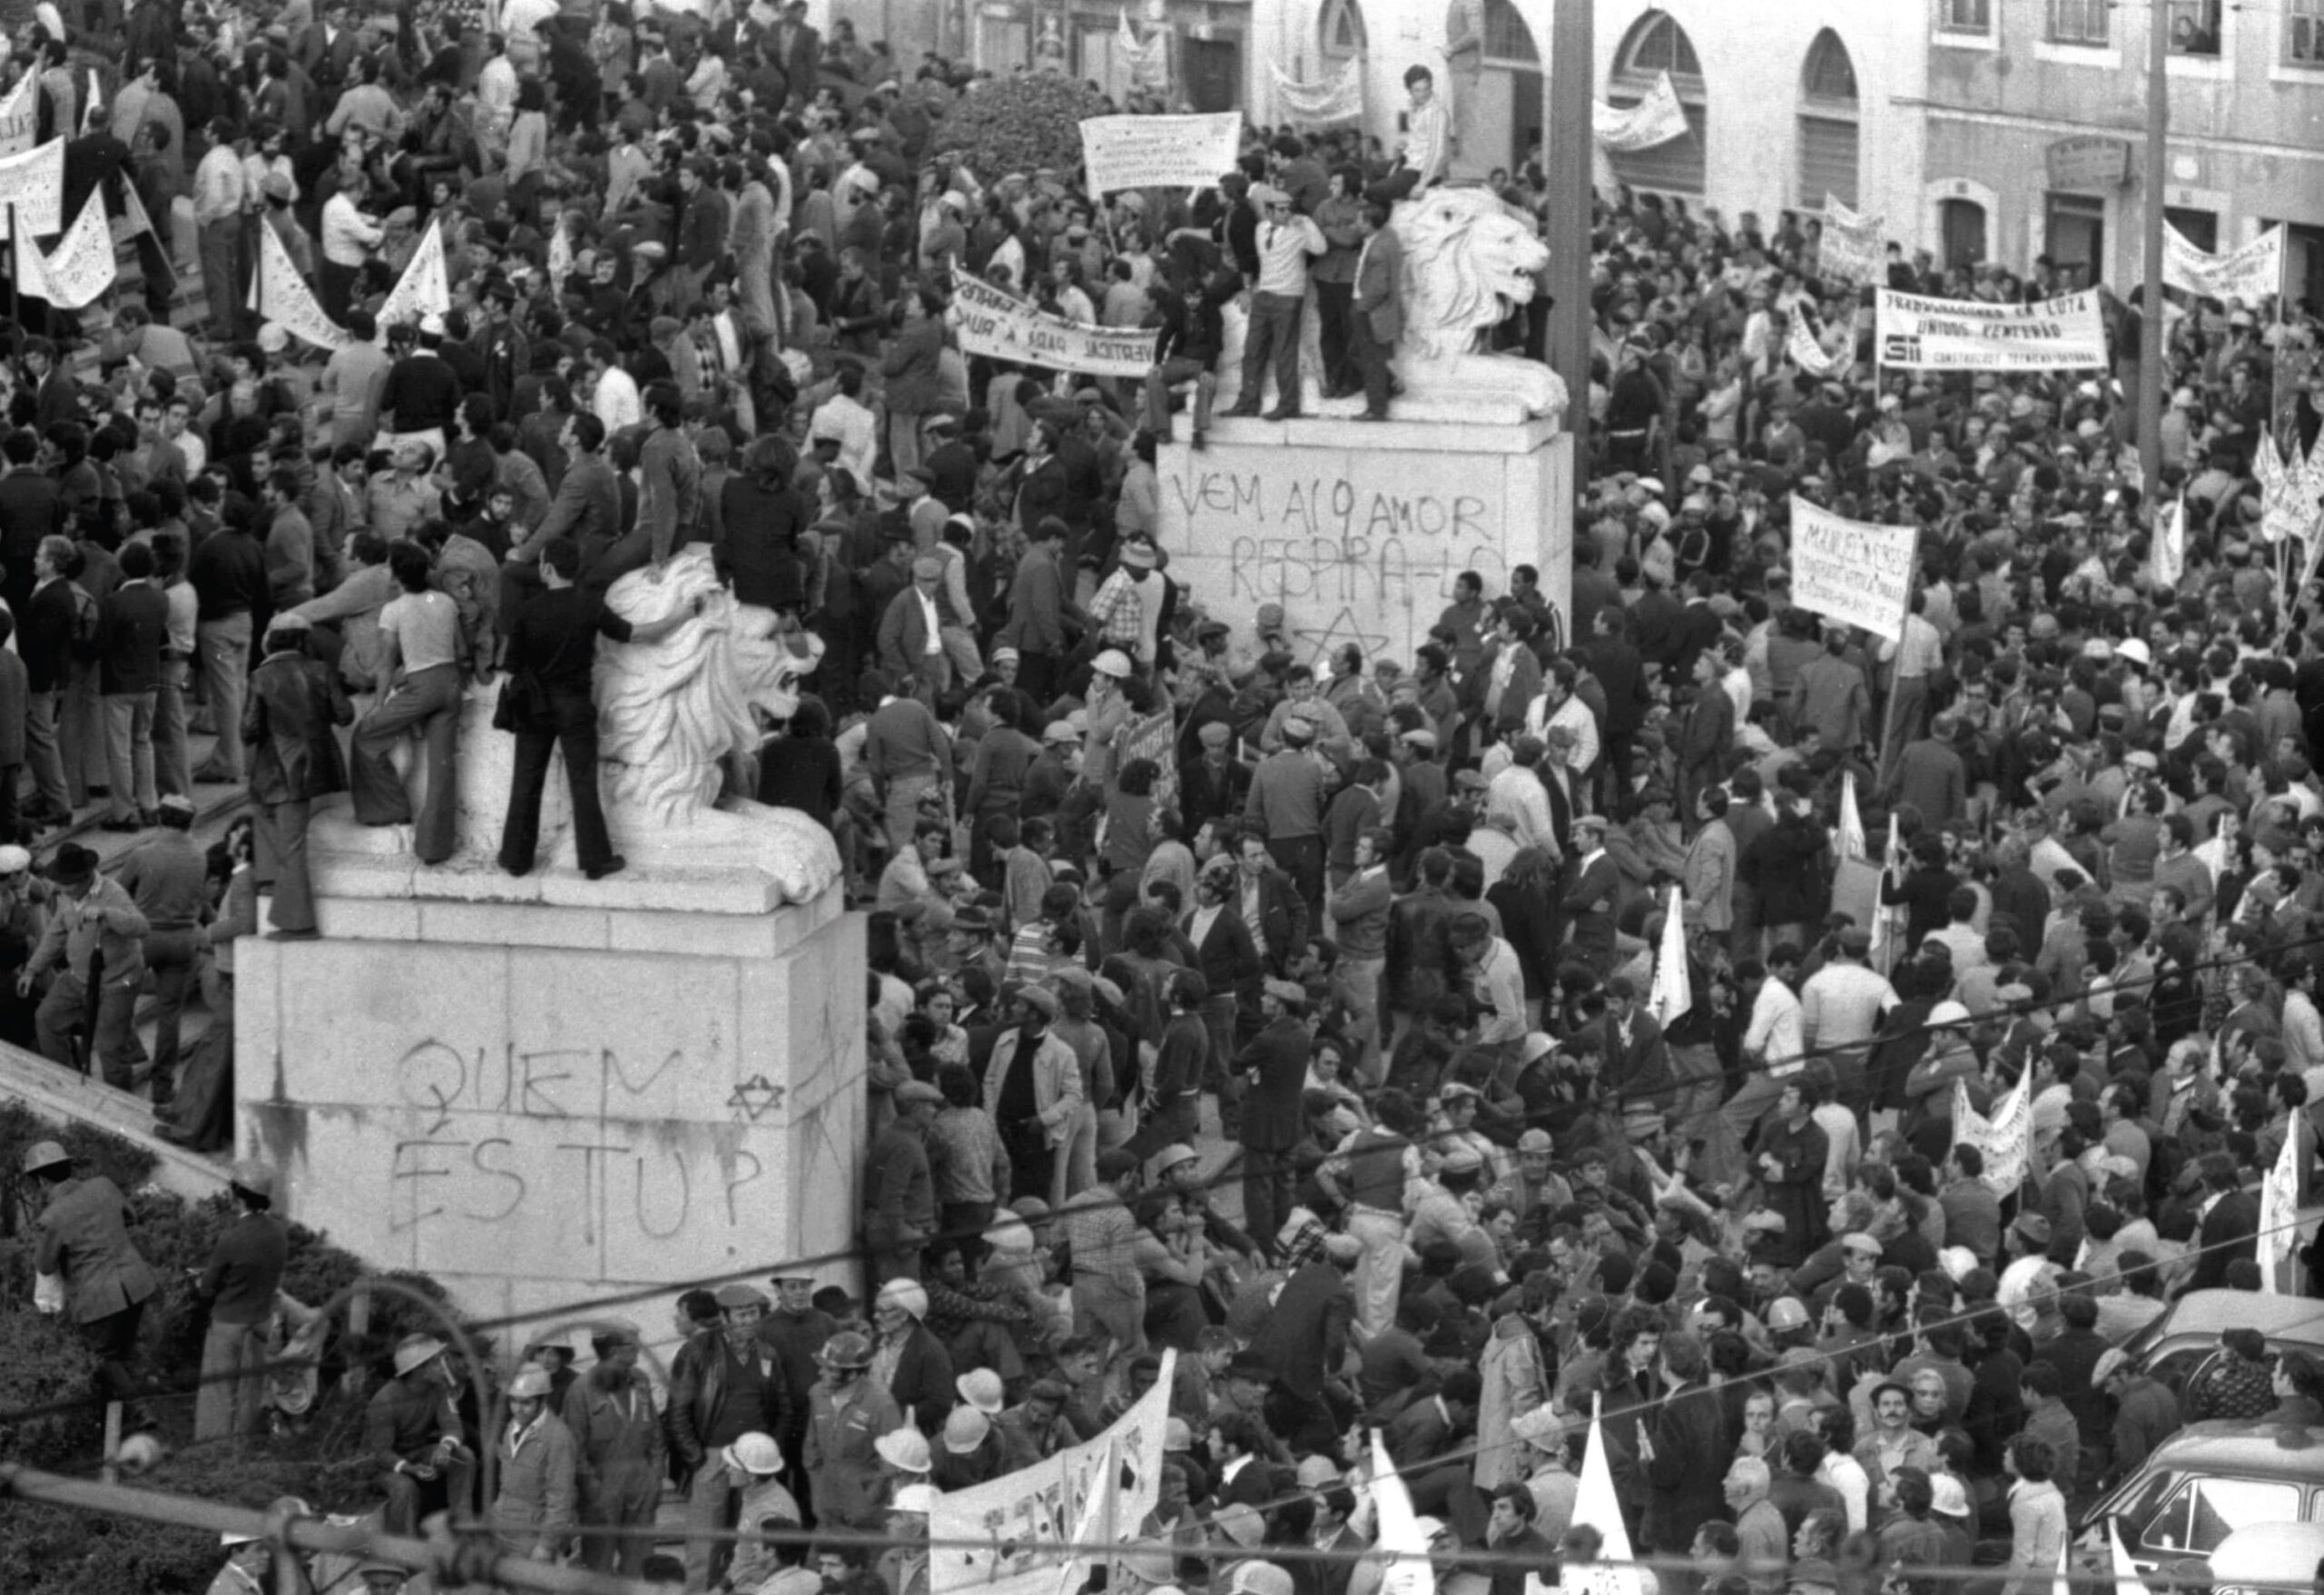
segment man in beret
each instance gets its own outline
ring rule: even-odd
[[[1269,977],[1264,981],[1259,1007],[1262,1029],[1236,1055],[1234,1067],[1246,1083],[1242,1109],[1243,1178],[1245,1229],[1264,1246],[1271,1246],[1294,1202],[1295,1175],[1289,1154],[1306,1133],[1301,1096],[1313,1041],[1306,1019],[1309,1004],[1306,989],[1293,981]]]

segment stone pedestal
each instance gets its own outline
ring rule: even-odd
[[[300,941],[248,938],[237,944],[237,1083],[242,1146],[282,1170],[286,1211],[377,1265],[431,1273],[471,1312],[493,1316],[743,1269],[803,1256],[845,1251],[855,1234],[866,1113],[862,919],[845,914],[836,885],[789,906],[743,863],[693,871],[647,864],[595,883],[556,865],[513,881],[471,852],[438,869],[416,866],[402,831],[355,827],[340,799],[317,816],[312,833],[321,937]],[[616,1309],[659,1334],[668,1314],[658,1304]],[[816,1272],[855,1283],[843,1260]]]
[[[1561,622],[1570,612],[1573,532],[1572,440],[1552,418],[1484,424],[1399,418],[1376,424],[1327,417],[1273,423],[1254,419],[1219,420],[1200,452],[1183,440],[1160,448],[1161,545],[1171,552],[1168,573],[1246,640],[1259,604],[1280,603],[1303,658],[1317,658],[1354,642],[1365,655],[1408,665],[1466,570],[1477,571],[1492,596],[1507,593],[1514,566],[1532,564]]]

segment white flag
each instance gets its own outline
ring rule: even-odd
[[[1681,887],[1675,883],[1669,888],[1663,931],[1655,963],[1649,1006],[1658,1023],[1666,1030],[1691,1009],[1691,991],[1688,968]]]
[[[1898,935],[1900,929],[1895,919],[1896,911],[1878,906],[1876,900],[1872,924],[1869,929],[1870,952],[1878,955],[1888,941]],[[1883,862],[1883,886],[1891,875],[1901,879],[1903,871],[1903,852],[1893,814],[1889,822]]]
[[[2110,1514],[2107,1519],[2112,1566],[2116,1578],[2116,1595],[2150,1595],[2149,1590],[2137,1570],[2121,1537],[2119,1514]]]
[[[568,220],[560,212],[548,244],[547,258],[547,266],[552,293],[562,295],[566,280],[575,269],[575,255]]]
[[[1296,126],[1325,126],[1362,120],[1364,110],[1361,58],[1349,60],[1334,77],[1320,83],[1295,82],[1273,61],[1267,63],[1282,119]]]
[[[382,304],[377,319],[380,337],[384,339],[390,325],[401,321],[416,321],[428,313],[445,314],[451,307],[440,221],[431,220],[427,233],[397,284]]]
[[[1627,1564],[1632,1561],[1632,1549],[1605,1452],[1600,1414],[1593,1409],[1589,1442],[1570,1521],[1595,1528],[1601,1535],[1600,1563]],[[1560,1589],[1566,1595],[1643,1595],[1639,1570],[1627,1565],[1569,1566],[1562,1570]]]
[[[1663,72],[1644,98],[1635,105],[1622,110],[1603,103],[1593,103],[1593,132],[1598,144],[1613,153],[1630,153],[1660,145],[1687,134],[1690,130],[1669,74]]]
[[[38,111],[37,94],[38,72],[28,67],[5,99],[0,101],[0,155],[17,154],[33,148],[36,133]]]
[[[93,190],[71,229],[62,237],[55,250],[44,252],[27,238],[17,240],[17,287],[24,295],[43,299],[57,308],[78,310],[94,301],[115,279],[115,249],[104,212],[101,190]]]
[[[1390,1557],[1383,1575],[1380,1595],[1433,1595],[1436,1580],[1429,1557],[1429,1543],[1419,1526],[1408,1490],[1389,1456],[1380,1431],[1373,1431],[1371,1494],[1376,1520],[1375,1549]]]
[[[261,243],[260,267],[254,277],[255,306],[263,320],[280,325],[288,332],[317,347],[336,350],[355,342],[353,335],[331,321],[305,280],[301,278],[274,227],[261,221],[259,230]]]
[[[2005,1095],[1990,1119],[1976,1112],[1971,1103],[1965,1080],[1955,1080],[1953,1098],[1954,1145],[1974,1145],[1984,1156],[1984,1167],[1981,1180],[1998,1196],[2005,1198],[2015,1193],[2028,1173],[2033,1134],[2031,1080],[2034,1068],[2030,1059],[2017,1084]]]
[[[1786,343],[1786,354],[1803,373],[1812,378],[1820,379],[1829,376],[1838,365],[1837,357],[1826,353],[1810,330],[1804,317],[1796,312],[1790,319],[1790,326]]]
[[[84,133],[98,124],[102,105],[102,87],[97,71],[93,67],[88,70],[88,84],[87,103],[82,122],[81,132]]]
[[[2298,1238],[2298,1225],[2301,1115],[2294,1114],[2288,1125],[2284,1147],[2261,1184],[2256,1250],[2260,1274],[2260,1289],[2263,1294],[2278,1294],[2278,1269],[2290,1256]]]
[[[1836,856],[1841,860],[1869,860],[1868,842],[1860,811],[1854,771],[1844,772],[1835,842]]]
[[[2156,528],[2150,554],[2154,583],[2174,589],[2183,577],[2188,543],[2185,504],[2182,498],[2174,502],[2168,516]]]

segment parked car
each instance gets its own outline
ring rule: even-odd
[[[2272,1354],[2291,1348],[2324,1358],[2324,1305],[2306,1297],[2262,1295],[2227,1288],[2190,1292],[2125,1343],[2123,1349],[2143,1371],[2182,1393],[2193,1375],[2220,1351],[2220,1332],[2231,1327],[2254,1327],[2263,1334]]]
[[[2085,1551],[2108,1559],[2106,1521],[2113,1518],[2125,1551],[2141,1574],[2206,1561],[2239,1532],[2264,1525],[2324,1525],[2324,1432],[2289,1423],[2213,1421],[2191,1424],[2159,1446],[2139,1471],[2100,1500],[2080,1521]],[[2302,1580],[2312,1579],[2317,1565],[2313,1557],[2299,1570]],[[2244,1295],[2246,1304],[2269,1299]]]
[[[2255,1524],[2234,1531],[2211,1555],[2208,1572],[2212,1595],[2280,1595],[2289,1590],[2309,1595],[2324,1565],[2324,1522]]]

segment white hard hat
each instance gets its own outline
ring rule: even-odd
[[[761,1432],[752,1432],[743,1435],[724,1450],[723,1458],[730,1466],[759,1476],[770,1476],[783,1472],[784,1463],[779,1444],[769,1435]]]
[[[1099,653],[1092,662],[1091,668],[1094,673],[1116,679],[1125,679],[1133,674],[1134,667],[1128,656],[1120,650],[1108,648]]]
[[[537,1366],[527,1365],[519,1372],[507,1388],[507,1393],[511,1400],[532,1399],[545,1399],[552,1393],[552,1377],[547,1371]]]

